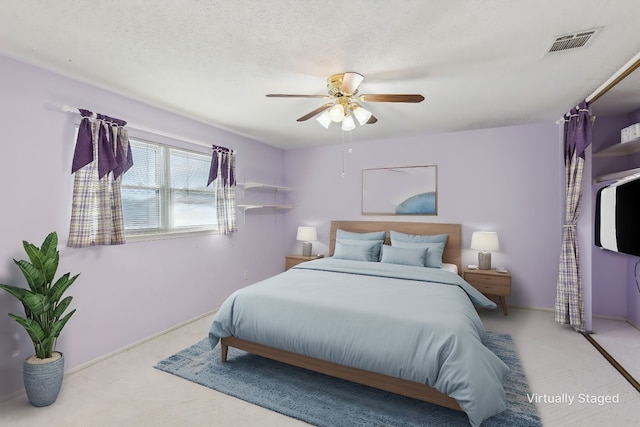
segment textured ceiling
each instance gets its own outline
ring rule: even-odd
[[[284,149],[342,142],[342,132],[337,124],[325,129],[314,120],[298,123],[296,119],[326,102],[320,99],[265,98],[266,93],[326,94],[326,77],[344,71],[357,71],[365,76],[360,93],[420,93],[427,99],[419,104],[366,103],[379,122],[354,129],[350,135],[354,141],[554,120],[590,94],[640,50],[640,0],[546,0],[526,1],[482,0],[297,1],[293,0],[182,0],[42,1],[32,0],[3,0],[0,18],[0,53]],[[544,55],[556,35],[603,27],[585,49]]]

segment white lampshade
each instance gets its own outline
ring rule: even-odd
[[[499,251],[499,243],[498,236],[496,232],[473,232],[471,242],[470,248],[481,251]]]
[[[487,270],[491,268],[491,255],[490,251],[495,251],[499,250],[499,244],[498,237],[496,232],[473,232],[470,247],[473,249],[478,250],[478,268],[482,270]]]
[[[361,126],[365,125],[371,117],[372,113],[362,107],[358,105],[355,105],[357,106],[353,109],[353,113]]]
[[[332,121],[335,122],[341,122],[344,118],[344,108],[342,104],[337,103],[328,110]]]
[[[356,126],[353,117],[353,115],[347,115],[349,116],[345,117],[342,123],[341,129],[344,131],[349,131],[354,130]]]
[[[326,110],[316,118],[316,119],[320,124],[328,130],[329,126],[332,122],[332,120],[330,114],[328,110]]]
[[[308,242],[317,240],[317,231],[316,227],[310,226],[299,226],[297,232],[297,241],[304,241]]]
[[[302,248],[302,252],[303,256],[311,256],[312,249],[312,245],[311,241],[317,240],[317,232],[316,227],[310,226],[299,226],[297,233],[297,241],[303,241]]]

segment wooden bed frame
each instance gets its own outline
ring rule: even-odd
[[[393,377],[356,368],[349,367],[326,361],[270,347],[230,336],[220,339],[222,363],[227,361],[228,347],[233,347],[254,354],[288,364],[390,392],[461,411],[458,401],[425,384]],[[389,230],[399,231],[403,233],[421,235],[448,234],[449,236],[443,255],[443,262],[457,264],[459,274],[461,274],[461,224],[453,224],[380,221],[332,221],[330,235],[330,256],[334,253],[336,229],[355,232],[387,231],[385,244],[389,244]]]

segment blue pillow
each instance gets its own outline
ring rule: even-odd
[[[448,234],[428,235],[415,235],[407,234],[391,230],[390,233],[390,239],[392,246],[408,248],[424,247],[428,248],[425,266],[429,267],[442,268],[442,254],[444,250],[444,247],[448,239]]]
[[[362,233],[350,232],[340,229],[336,229],[336,240],[348,239],[351,240],[379,240],[384,241],[386,236],[386,231],[372,232]]]
[[[393,247],[402,248],[412,248],[414,249],[418,248],[427,249],[424,266],[429,267],[438,268],[442,268],[442,255],[445,247],[445,243],[419,243],[409,242],[397,241],[393,243]]]
[[[355,244],[349,244],[340,242],[336,242],[333,257],[337,259],[341,259],[372,262],[378,262],[379,259],[382,242],[376,241],[371,241]]]
[[[390,239],[392,246],[397,242],[424,243],[446,243],[448,239],[448,234],[430,235],[414,235],[402,233],[391,230],[390,233]]]
[[[395,247],[387,245],[383,245],[382,248],[381,262],[415,266],[424,267],[426,264],[426,257],[429,250],[425,248],[405,248]]]

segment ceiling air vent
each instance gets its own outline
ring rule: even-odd
[[[580,48],[586,46],[598,32],[601,28],[594,28],[596,29],[584,30],[576,33],[566,34],[555,38],[547,52],[550,53],[558,52]]]

